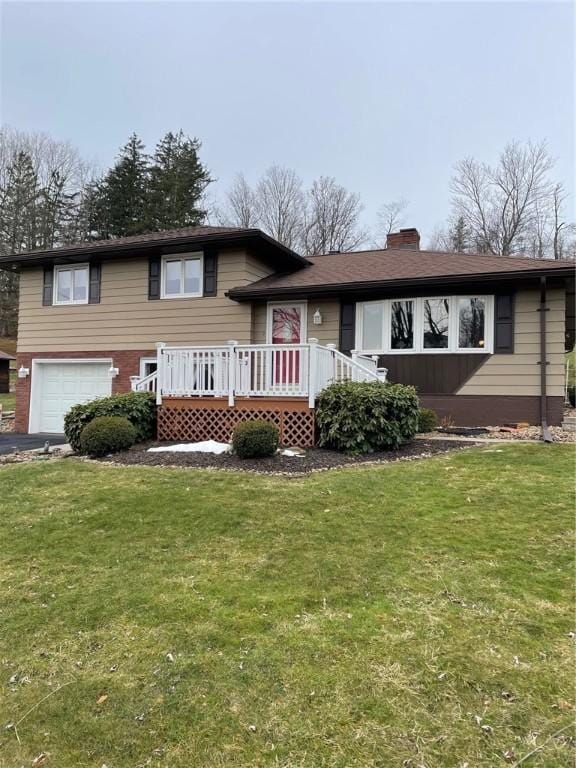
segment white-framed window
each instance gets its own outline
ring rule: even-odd
[[[150,358],[140,358],[140,365],[139,372],[140,378],[144,378],[151,374],[157,370],[157,357],[152,357]]]
[[[87,304],[89,297],[89,267],[86,263],[81,265],[59,266],[54,267],[53,304],[58,305],[68,305]]]
[[[164,256],[162,260],[161,283],[161,298],[186,298],[201,297],[203,293],[203,253],[196,253],[178,254]]]
[[[356,348],[363,353],[375,354],[438,353],[493,353],[493,296],[468,296],[443,296],[407,298],[362,302],[357,304],[356,339]]]

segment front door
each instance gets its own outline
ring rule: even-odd
[[[268,333],[269,343],[288,345],[301,344],[305,342],[306,334],[306,304],[300,303],[283,303],[279,304],[268,304]],[[273,355],[272,376],[272,385],[299,388],[301,371],[300,351],[295,349],[276,350]]]

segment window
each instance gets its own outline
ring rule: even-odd
[[[140,358],[140,377],[144,378],[157,370],[157,358]]]
[[[458,345],[459,349],[484,349],[485,345],[485,325],[486,303],[484,298],[467,298],[459,298],[459,309],[458,320],[459,324],[458,337]]]
[[[494,300],[492,296],[450,296],[446,297],[427,297],[364,302],[357,305],[356,348],[363,353],[376,354],[482,352],[492,353],[493,340],[493,308]]]
[[[384,305],[380,302],[371,302],[363,304],[362,321],[362,340],[361,349],[368,351],[380,351],[383,347],[383,327]]]
[[[54,292],[53,303],[57,305],[72,304],[84,304],[88,303],[88,292],[89,270],[88,265],[74,265],[76,266],[55,267],[54,272]]]
[[[425,299],[423,303],[423,345],[424,349],[448,349],[449,325],[449,310],[450,304],[449,299]]]
[[[188,254],[180,256],[172,256],[164,257],[162,267],[162,298],[177,298],[198,297],[202,296],[203,268],[203,261],[202,254]]]
[[[390,350],[411,350],[414,346],[414,300],[401,300],[391,302],[391,327]]]

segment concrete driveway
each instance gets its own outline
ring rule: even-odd
[[[50,443],[50,447],[65,444],[67,441],[64,435],[48,434],[35,434],[33,435],[9,432],[4,433],[0,433],[0,454],[8,454],[17,451],[23,451],[43,448],[47,439]]]

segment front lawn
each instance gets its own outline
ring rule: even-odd
[[[334,471],[296,479],[162,468],[114,467],[70,460],[0,467],[2,529],[0,560],[1,766],[28,766],[43,752],[46,768],[117,768],[156,765],[168,768],[281,767],[475,768],[512,765],[536,749],[522,766],[573,766],[573,566],[573,450],[571,446],[499,445],[473,449],[424,460]]]
[[[0,404],[5,412],[14,411],[15,407],[15,393],[0,393]]]

